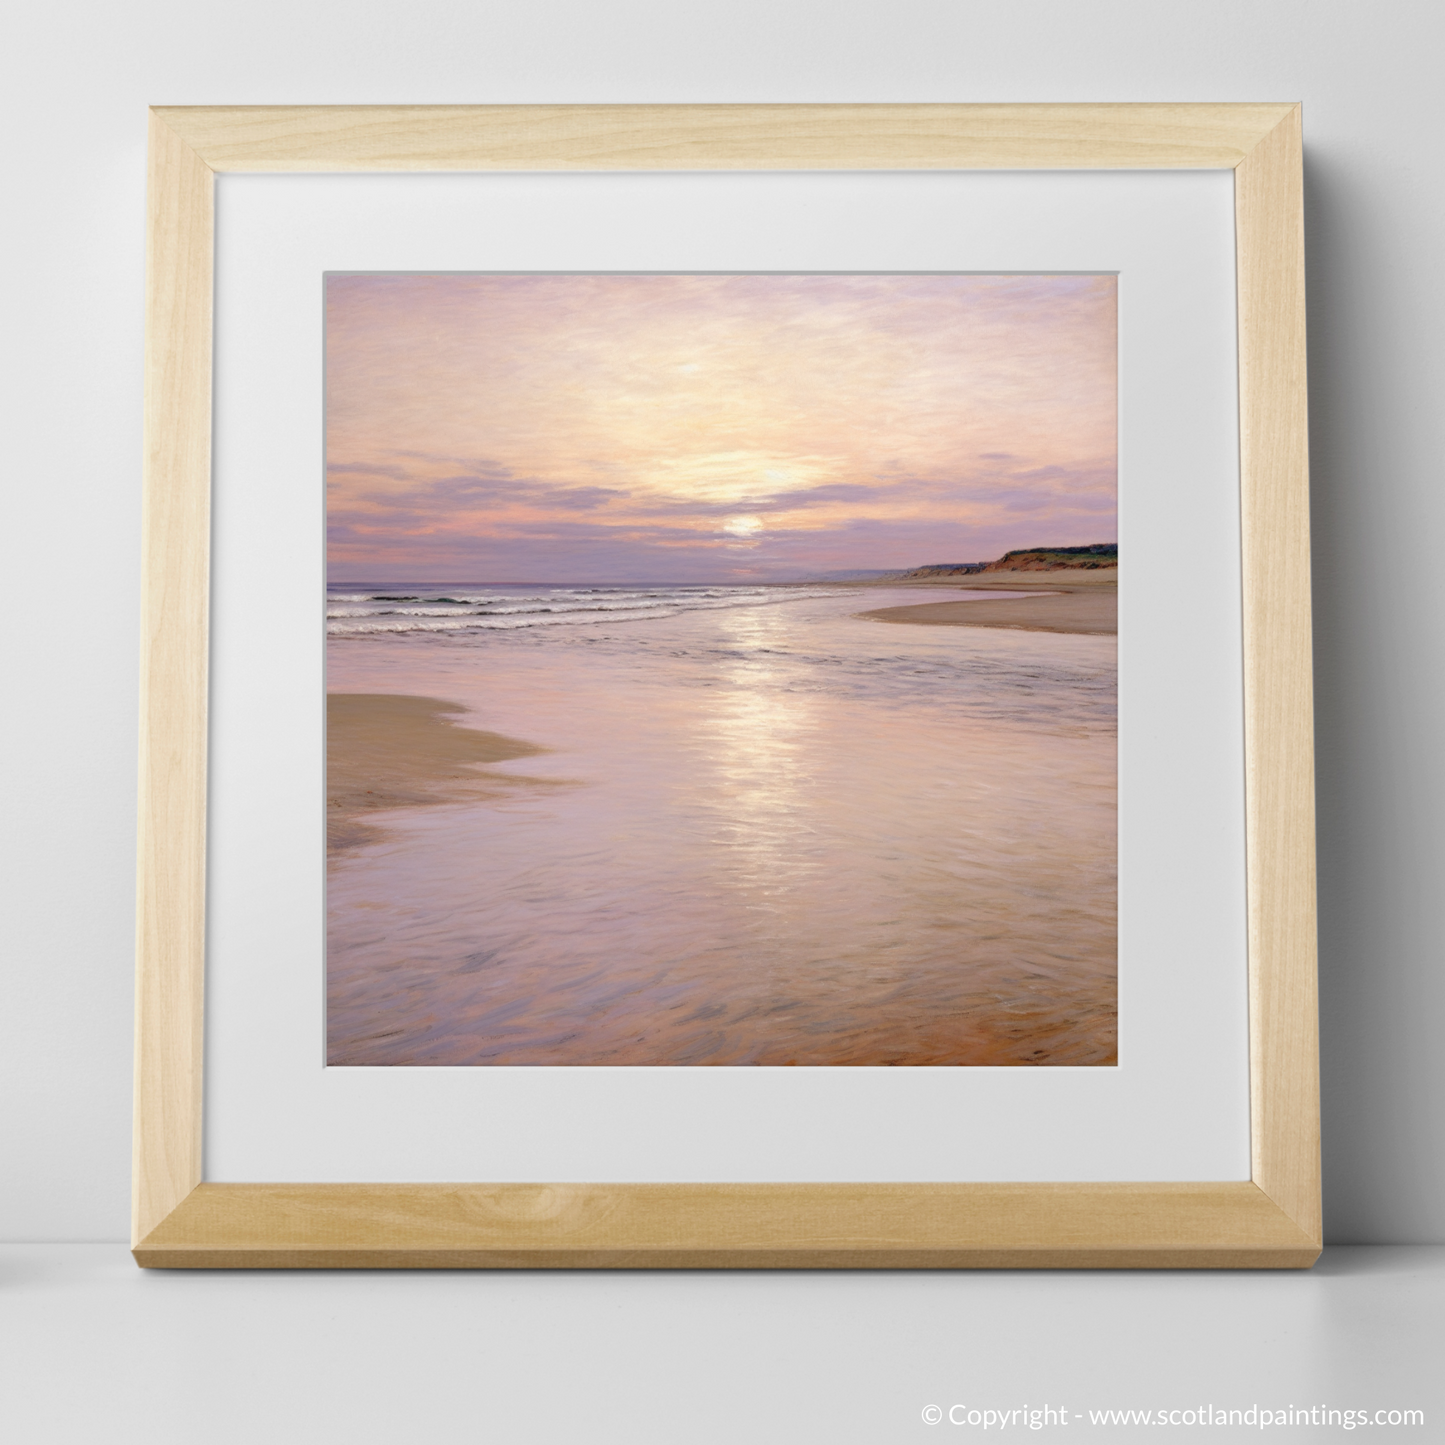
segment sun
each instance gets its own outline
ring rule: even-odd
[[[763,531],[764,523],[760,517],[753,515],[741,515],[728,518],[723,524],[723,530],[735,536],[744,537],[751,537]]]

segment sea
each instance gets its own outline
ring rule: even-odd
[[[373,814],[379,834],[328,867],[328,1062],[341,1066],[1084,1066],[1116,1063],[1116,653],[1114,637],[877,622],[857,615],[878,608],[1000,595],[943,587],[377,584],[338,582],[327,597],[328,691],[421,695],[461,705],[456,721],[547,749],[487,768],[509,781],[496,795]]]

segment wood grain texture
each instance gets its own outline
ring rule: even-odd
[[[1250,995],[1253,1179],[1313,1238],[1321,1238],[1315,912],[1315,835],[1301,118],[1297,107],[1266,135],[1235,172],[1238,282]]]
[[[1287,105],[1130,104],[1066,105],[707,105],[287,107],[182,107],[161,109],[163,118],[217,171],[569,170],[1123,168],[1231,168],[1290,110]]]
[[[834,1268],[1016,1267],[1304,1267],[1318,1256],[1318,1247],[1254,1184],[1222,1184],[420,1185],[203,1185],[135,1251],[142,1265],[163,1267]]]
[[[192,150],[152,114],[149,143],[146,317],[135,1081],[133,1152],[133,1231],[141,1239],[185,1198],[200,1180],[205,881],[207,606],[209,537],[213,175]]]
[[[1316,1055],[1309,598],[1299,109],[1283,105],[163,108],[152,115],[147,295],[146,478],[134,1227],[136,1260],[149,1267],[1306,1267],[1319,1255],[1318,1091]],[[1237,167],[1251,1022],[1253,1184],[560,1185],[200,1185],[209,446],[212,170],[371,170]]]

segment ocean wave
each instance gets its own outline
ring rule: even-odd
[[[345,621],[328,627],[328,633],[334,637],[421,632],[436,632],[514,630],[547,625],[578,625],[589,620],[596,623],[637,620],[677,614],[681,608],[671,613],[648,612],[625,615],[610,614],[585,618],[574,613],[545,615],[533,613],[520,617],[506,617],[493,614],[472,614],[440,620]],[[387,614],[372,614],[379,619]]]
[[[654,601],[681,602],[704,599],[766,597],[777,589],[762,587],[730,588],[575,588],[560,587],[531,591],[468,590],[456,589],[399,593],[376,590],[329,593],[330,602],[472,606],[565,602],[594,603],[600,598],[612,603]]]
[[[474,598],[459,589],[445,595],[409,594],[332,594],[331,603],[392,604],[405,601],[422,605],[329,606],[327,631],[334,636],[477,630],[507,630],[527,626],[608,622],[663,618],[686,612],[752,606],[765,606],[838,595],[838,589],[777,589],[757,587],[741,589],[715,588],[611,591],[607,589],[567,589],[554,592],[505,595],[478,593]]]

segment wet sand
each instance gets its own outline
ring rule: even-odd
[[[415,807],[495,795],[537,781],[484,770],[484,766],[548,751],[536,745],[495,733],[459,726],[453,717],[467,712],[461,705],[436,698],[393,694],[329,693],[328,698],[327,797],[327,854],[333,855],[375,840],[380,835],[370,815],[384,810]]]
[[[1101,588],[996,600],[965,600],[890,607],[857,614],[861,618],[883,622],[952,626],[968,626],[1114,636],[1117,631],[1117,594],[1113,588]]]

